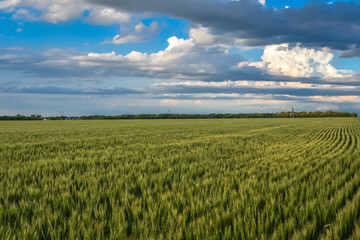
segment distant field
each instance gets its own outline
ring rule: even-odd
[[[215,239],[360,239],[360,120],[356,118],[320,118],[314,119],[246,119],[190,120],[49,121],[0,122],[0,239],[7,239],[102,239],[106,238],[117,239],[186,239],[190,238]]]

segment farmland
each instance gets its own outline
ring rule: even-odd
[[[109,239],[186,239],[190,238],[217,239],[360,239],[360,121],[356,118],[314,118],[310,119],[220,119],[186,120],[133,120],[0,122],[0,239],[61,239],[66,238]]]

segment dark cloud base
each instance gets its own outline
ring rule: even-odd
[[[170,0],[134,0],[130,1],[124,0],[87,0],[90,2],[136,13],[152,13],[168,15],[179,18],[185,19],[194,24],[199,24],[210,29],[213,34],[228,35],[229,37],[242,39],[242,44],[249,46],[259,46],[284,43],[301,43],[303,46],[315,48],[320,47],[327,47],[335,50],[346,51],[340,56],[345,57],[359,56],[360,40],[360,4],[357,2],[338,2],[329,4],[327,1],[312,1],[303,7],[294,9],[290,8],[278,9],[262,6],[257,0],[223,1],[185,0],[184,1]]]

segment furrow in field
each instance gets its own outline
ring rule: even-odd
[[[343,146],[346,141],[345,142],[345,138],[344,137],[341,141],[343,142],[337,145],[341,146],[339,147]],[[316,169],[320,166],[315,166],[317,167],[313,168],[311,172],[316,172]],[[286,185],[286,188],[290,187],[292,184],[290,183]],[[320,179],[312,179],[312,181],[317,181]],[[334,134],[338,136],[339,132],[340,131],[335,131],[338,133]],[[290,221],[288,221],[288,224],[294,224]],[[291,208],[294,206],[288,206]],[[342,130],[343,134],[345,133]],[[330,145],[332,146],[335,144]],[[308,176],[308,174],[305,175]],[[302,178],[301,176],[300,179]],[[294,183],[296,182],[295,180]],[[302,182],[301,180],[300,182]],[[336,152],[336,149],[335,150]],[[326,172],[326,169],[325,170]]]
[[[351,189],[356,193],[353,198],[346,202],[346,205],[339,211],[337,213],[335,218],[336,220],[330,224],[325,234],[320,239],[346,239],[351,236],[355,229],[356,230],[355,226],[355,222],[360,218],[360,191],[358,186],[356,189]],[[360,178],[360,176],[356,177]]]
[[[335,130],[333,129],[326,132],[327,138],[320,143],[322,144],[317,144],[317,148],[312,150],[310,146],[305,147],[303,152],[301,152],[296,156],[292,157],[292,163],[290,169],[284,168],[284,172],[276,174],[276,182],[280,182],[284,179],[281,177],[288,175],[293,175],[292,172],[297,172],[305,170],[307,171],[301,175],[295,174],[294,176],[295,180],[300,179],[307,176],[318,169],[318,168],[326,165],[329,161],[325,158],[322,157],[324,156],[320,153],[313,154],[315,153],[311,152],[320,148],[324,150],[322,151],[326,151],[331,148],[335,144],[338,142],[332,143],[335,138]],[[291,185],[291,179],[287,179],[287,181],[290,181],[289,185]],[[320,161],[314,161],[319,158],[320,156]],[[289,163],[285,163],[286,166]]]
[[[356,165],[351,165],[352,169],[342,175],[340,175],[331,178],[332,183],[326,188],[323,187],[329,184],[328,179],[321,181],[315,179],[312,181],[318,181],[315,187],[311,188],[313,197],[307,198],[300,196],[288,206],[282,205],[284,211],[291,212],[293,213],[283,221],[273,233],[273,239],[277,239],[275,238],[286,229],[289,235],[290,235],[297,229],[296,233],[294,233],[294,239],[306,239],[302,238],[307,234],[312,234],[313,237],[320,233],[314,234],[327,225],[334,218],[330,215],[317,217],[323,217],[322,222],[312,222],[315,215],[311,215],[308,211],[312,209],[317,211],[323,207],[322,215],[331,208],[334,211],[342,207],[347,199],[351,199],[352,197],[353,190],[349,191],[349,185],[352,186],[351,189],[358,189],[360,186],[359,176],[357,174],[360,168],[360,162],[357,162]],[[297,216],[302,216],[303,220],[297,219]],[[308,212],[305,216],[309,216],[304,218],[304,212]],[[318,196],[322,196],[320,202]],[[307,191],[305,187],[302,191]],[[289,189],[290,193],[293,189]],[[346,195],[343,194],[348,191]]]
[[[351,170],[348,171],[337,177],[332,179],[332,185],[336,185],[334,189],[331,185],[327,195],[322,195],[321,194],[322,198],[319,202],[319,199],[313,199],[308,203],[302,206],[305,208],[308,206],[312,206],[316,210],[307,223],[304,223],[297,228],[292,238],[295,239],[316,239],[336,220],[336,216],[338,212],[342,211],[346,206],[347,202],[352,200],[359,190],[360,188],[360,179],[358,174],[360,167],[360,162],[357,162],[356,165],[351,166]],[[317,192],[321,193],[321,189],[317,189]],[[326,184],[325,180],[322,184]]]

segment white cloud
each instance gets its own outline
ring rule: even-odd
[[[235,36],[237,35],[226,33],[221,35],[212,33],[209,28],[203,27],[202,25],[198,25],[190,28],[189,33],[189,37],[195,40],[196,43],[209,46],[214,45],[220,45],[224,47],[232,48],[236,47],[237,44],[238,46],[239,39]]]
[[[140,38],[134,34],[130,34],[123,36],[119,35],[114,36],[114,38],[110,41],[105,41],[101,43],[105,43],[122,44],[130,42],[139,42],[147,40],[143,38]]]
[[[346,90],[357,89],[357,87],[343,86],[328,84],[310,84],[298,82],[294,82],[260,81],[249,81],[245,80],[237,81],[232,81],[228,80],[228,81],[215,82],[195,81],[188,81],[168,82],[156,83],[151,86],[155,88],[160,87],[174,87],[178,86],[187,87],[196,87],[219,88],[233,88],[250,87],[266,89],[291,89],[289,88],[296,89],[322,89],[327,90],[331,89],[336,90]]]
[[[263,5],[267,4],[266,3],[266,0],[259,0],[259,2]]]
[[[67,71],[69,75],[74,72],[92,74],[92,76],[120,76],[143,77],[166,81],[160,85],[151,86],[154,91],[161,91],[170,87],[178,88],[187,87],[206,89],[226,89],[225,93],[233,93],[232,90],[238,89],[237,93],[246,93],[247,89],[254,89],[250,93],[264,92],[285,93],[289,88],[298,94],[302,93],[308,89],[316,93],[322,90],[329,90],[329,93],[344,91],[351,95],[356,94],[358,88],[350,81],[348,86],[343,79],[343,85],[339,84],[337,79],[327,79],[309,78],[309,83],[301,83],[301,79],[297,80],[284,77],[269,76],[263,71],[247,66],[256,64],[264,69],[273,71],[277,74],[296,76],[303,76],[310,58],[316,64],[317,72],[325,72],[330,75],[332,69],[329,63],[332,57],[331,53],[300,48],[297,52],[284,45],[282,50],[279,45],[276,51],[285,51],[285,56],[273,54],[272,62],[263,56],[263,62],[257,63],[244,62],[243,58],[238,54],[229,54],[228,50],[220,45],[210,46],[199,44],[193,39],[182,39],[174,36],[168,39],[168,45],[166,49],[150,54],[137,51],[133,51],[126,55],[116,54],[115,51],[106,53],[93,53],[69,55],[56,57],[48,57],[39,64],[48,69],[59,69],[59,71]],[[289,72],[293,66],[297,72],[291,75],[286,72],[286,68],[274,66],[270,64],[288,64],[290,61]],[[241,69],[234,67],[234,63],[240,63]],[[144,29],[140,24],[137,29]]]
[[[266,0],[258,0],[259,3],[263,5],[267,4],[266,3]],[[242,0],[229,0],[233,2],[238,2]]]
[[[57,23],[82,18],[85,11],[88,10],[89,14],[85,21],[94,24],[108,25],[111,24],[125,24],[130,22],[131,18],[130,14],[122,11],[115,10],[114,8],[102,7],[89,3],[85,0],[71,1],[73,0],[8,0],[0,2],[0,9],[5,9],[9,12],[13,12],[13,18],[24,19],[32,21],[44,21],[53,23]],[[29,8],[39,10],[40,14],[35,15],[33,12],[28,10]]]
[[[189,106],[196,105],[203,105],[204,103],[203,101],[198,99],[196,100],[188,100],[168,99],[163,99],[160,101],[160,105],[165,106],[176,106],[180,105],[184,106],[185,105]]]
[[[9,60],[9,62],[15,61],[17,56],[12,54],[8,54],[4,55],[0,55],[0,60]]]
[[[130,21],[131,16],[127,13],[118,11],[112,8],[103,8],[99,7],[95,6],[97,7],[92,7],[92,11],[91,9],[89,16],[86,19],[87,22],[99,24],[104,25],[117,24],[122,23],[120,24],[129,23]]]
[[[15,12],[13,17],[18,18],[22,18],[33,21],[45,21],[53,23],[57,23],[75,19],[81,18],[84,11],[91,8],[89,4],[85,3],[81,0],[77,1],[65,0],[22,0],[17,3],[16,6],[18,10]],[[41,11],[41,15],[35,15],[27,10],[27,8],[33,8]]]
[[[180,101],[179,100],[169,99],[164,99],[160,101],[160,104],[163,105],[179,105],[180,103]]]
[[[353,74],[353,71],[343,70],[339,70],[332,66],[330,63],[334,56],[328,49],[323,48],[322,50],[318,50],[300,47],[300,46],[291,47],[286,42],[285,44],[275,45],[270,45],[265,47],[263,55],[261,58],[264,61],[251,63],[250,66],[268,69],[269,73],[294,77],[309,77],[313,76],[322,77],[342,77]]]
[[[103,43],[124,44],[124,43],[133,42],[141,42],[151,40],[152,35],[156,34],[159,30],[159,24],[155,21],[153,21],[149,26],[145,26],[142,22],[138,24],[133,28],[135,29],[126,29],[123,31],[124,33],[116,35],[111,41],[104,41]]]
[[[16,14],[19,15],[29,15],[30,14],[28,10],[24,9],[20,9],[16,11]]]
[[[18,5],[21,1],[22,0],[4,0],[6,1],[1,1],[0,4],[0,9],[4,9]]]
[[[168,39],[168,46],[165,50],[149,54],[140,52],[134,51],[126,55],[118,55],[114,52],[106,53],[89,53],[86,55],[75,56],[65,59],[71,62],[71,65],[78,65],[82,67],[101,66],[103,71],[121,71],[124,73],[129,73],[154,77],[155,76],[170,79],[185,79],[194,78],[189,76],[196,74],[201,78],[201,75],[206,74],[218,73],[229,70],[233,66],[234,62],[240,62],[243,58],[237,54],[229,56],[228,51],[220,46],[214,47],[207,47],[198,44],[192,39],[182,39],[174,36]],[[57,60],[47,60],[44,64],[56,65]],[[139,25],[139,29],[143,28]]]
[[[174,69],[178,67],[185,67],[180,64],[179,59],[180,59],[189,53],[192,48],[194,48],[195,44],[192,39],[185,40],[183,39],[179,39],[176,37],[172,37],[168,39],[169,46],[163,51],[160,51],[155,53],[149,54],[133,51],[125,56],[120,55],[116,55],[115,52],[102,54],[93,53],[89,53],[87,57],[74,58],[83,62],[92,62],[93,60],[110,61],[119,61],[115,64],[127,63],[128,68],[132,66],[138,68],[138,70],[151,71],[162,71],[166,69]]]
[[[191,28],[189,32],[189,36],[194,39],[197,43],[206,45],[210,45],[214,43],[216,37],[213,35],[209,33],[209,29],[201,26],[199,26],[195,28]]]
[[[155,33],[159,32],[160,29],[159,26],[158,22],[154,21],[153,21],[148,28],[149,33]]]
[[[329,102],[350,102],[355,103],[353,102],[360,103],[360,97],[358,96],[311,96],[310,99],[314,101]]]
[[[290,103],[293,101],[284,100],[280,100],[262,99],[241,99],[236,101],[236,104],[241,105],[257,105],[255,106],[269,105],[274,106],[282,104]]]

